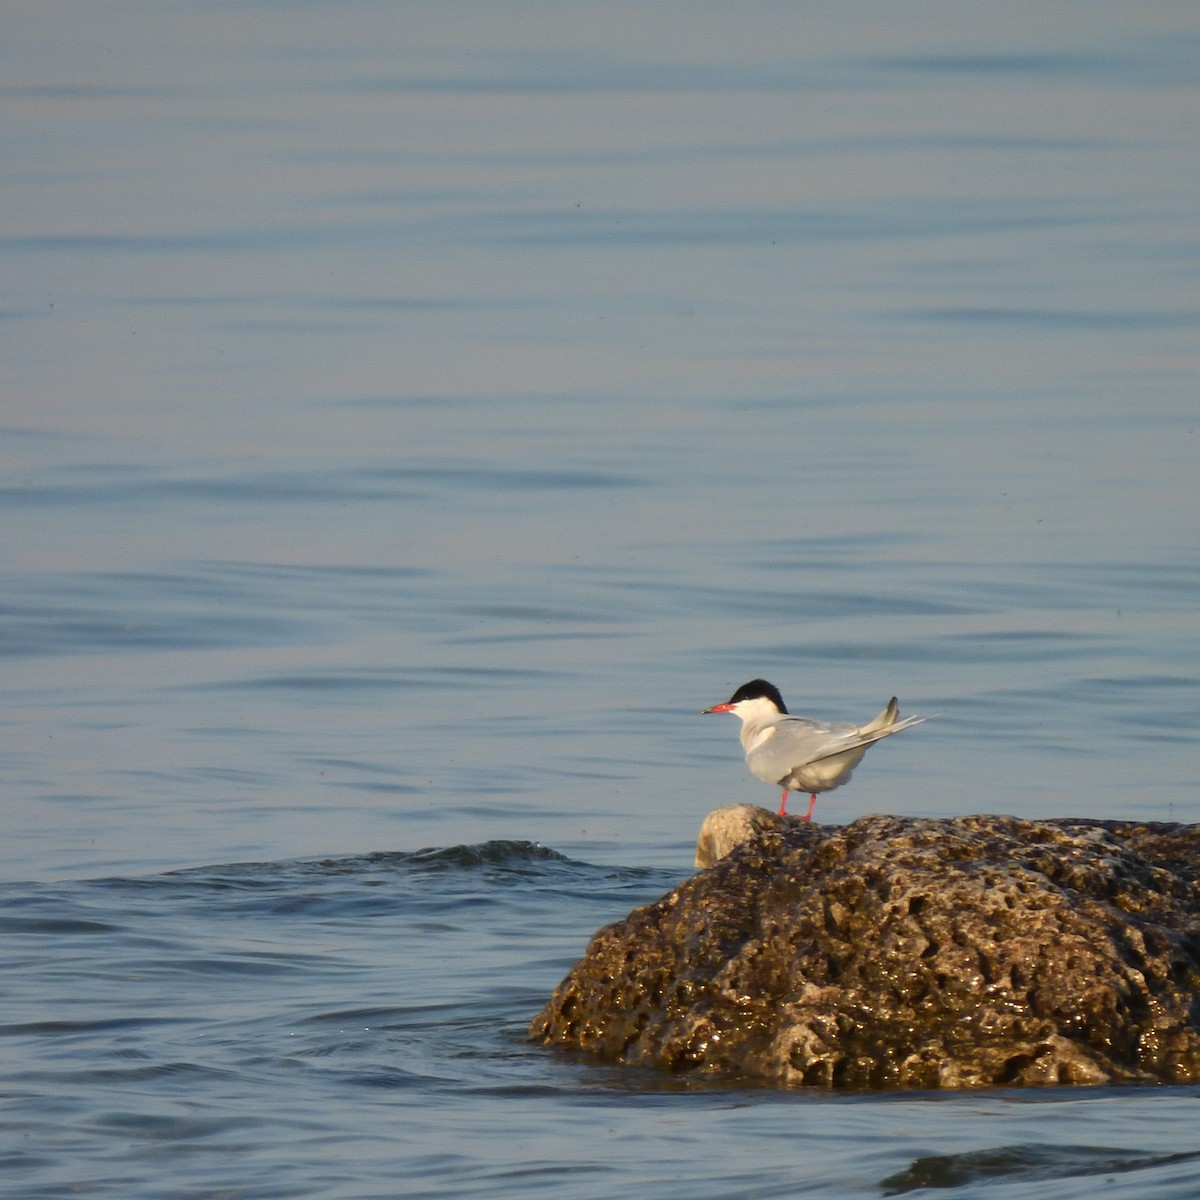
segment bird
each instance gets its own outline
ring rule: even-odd
[[[734,692],[729,701],[702,710],[702,714],[733,712],[742,722],[740,737],[749,771],[758,778],[783,788],[779,816],[788,817],[786,807],[789,791],[808,792],[811,799],[803,820],[811,820],[818,793],[837,788],[848,781],[870,744],[930,719],[919,715],[900,719],[897,698],[893,696],[878,717],[864,725],[830,724],[789,714],[778,687],[761,678],[749,681]]]

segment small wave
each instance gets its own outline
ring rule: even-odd
[[[524,840],[492,840],[478,844],[467,844],[441,848],[428,848],[405,854],[368,856],[371,861],[387,858],[403,861],[410,865],[430,870],[468,869],[483,866],[517,866],[543,862],[569,862],[568,857],[536,842]]]
[[[28,934],[62,936],[81,934],[110,934],[116,932],[120,927],[110,922],[68,917],[6,917],[0,917],[0,932],[11,934]]]
[[[950,1189],[993,1180],[1031,1181],[1133,1172],[1200,1159],[1200,1150],[1169,1154],[1153,1154],[1107,1147],[1017,1144],[1008,1146],[957,1154],[925,1156],[917,1159],[906,1169],[882,1180],[880,1186],[883,1196],[893,1196],[927,1188]]]
[[[547,866],[575,868],[585,872],[602,871],[607,878],[617,875],[641,878],[649,872],[632,868],[598,868],[573,859],[536,841],[500,839],[481,843],[422,848],[415,851],[378,851],[351,856],[274,861],[251,861],[186,868],[148,877],[113,877],[95,880],[85,886],[142,892],[163,887],[194,889],[200,892],[274,891],[292,881],[310,880],[314,877],[380,876],[407,872],[421,874],[489,869],[509,870],[527,874]]]

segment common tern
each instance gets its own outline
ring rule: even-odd
[[[702,710],[703,714],[733,712],[742,722],[740,736],[748,769],[755,777],[783,788],[779,815],[786,818],[786,802],[790,791],[810,793],[810,802],[804,820],[811,820],[818,793],[837,788],[849,780],[853,770],[874,742],[930,719],[918,716],[900,719],[897,699],[893,696],[882,713],[864,725],[828,724],[803,717],[789,715],[779,690],[764,679],[755,679],[739,687],[727,702]]]

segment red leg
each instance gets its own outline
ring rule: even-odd
[[[811,821],[816,801],[816,794],[812,794],[810,797],[810,803],[807,811],[804,817],[805,821]]]
[[[788,794],[788,790],[784,789],[782,793],[781,803],[778,815],[781,817],[787,817],[786,810],[786,805]]]

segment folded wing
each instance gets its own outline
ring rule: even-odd
[[[877,741],[927,720],[919,716],[899,720],[897,698],[892,698],[885,710],[870,722],[861,726],[827,725],[800,717],[787,717],[775,726],[773,734],[762,739],[746,756],[748,768],[758,778],[797,790],[828,790],[844,782],[870,745]]]

